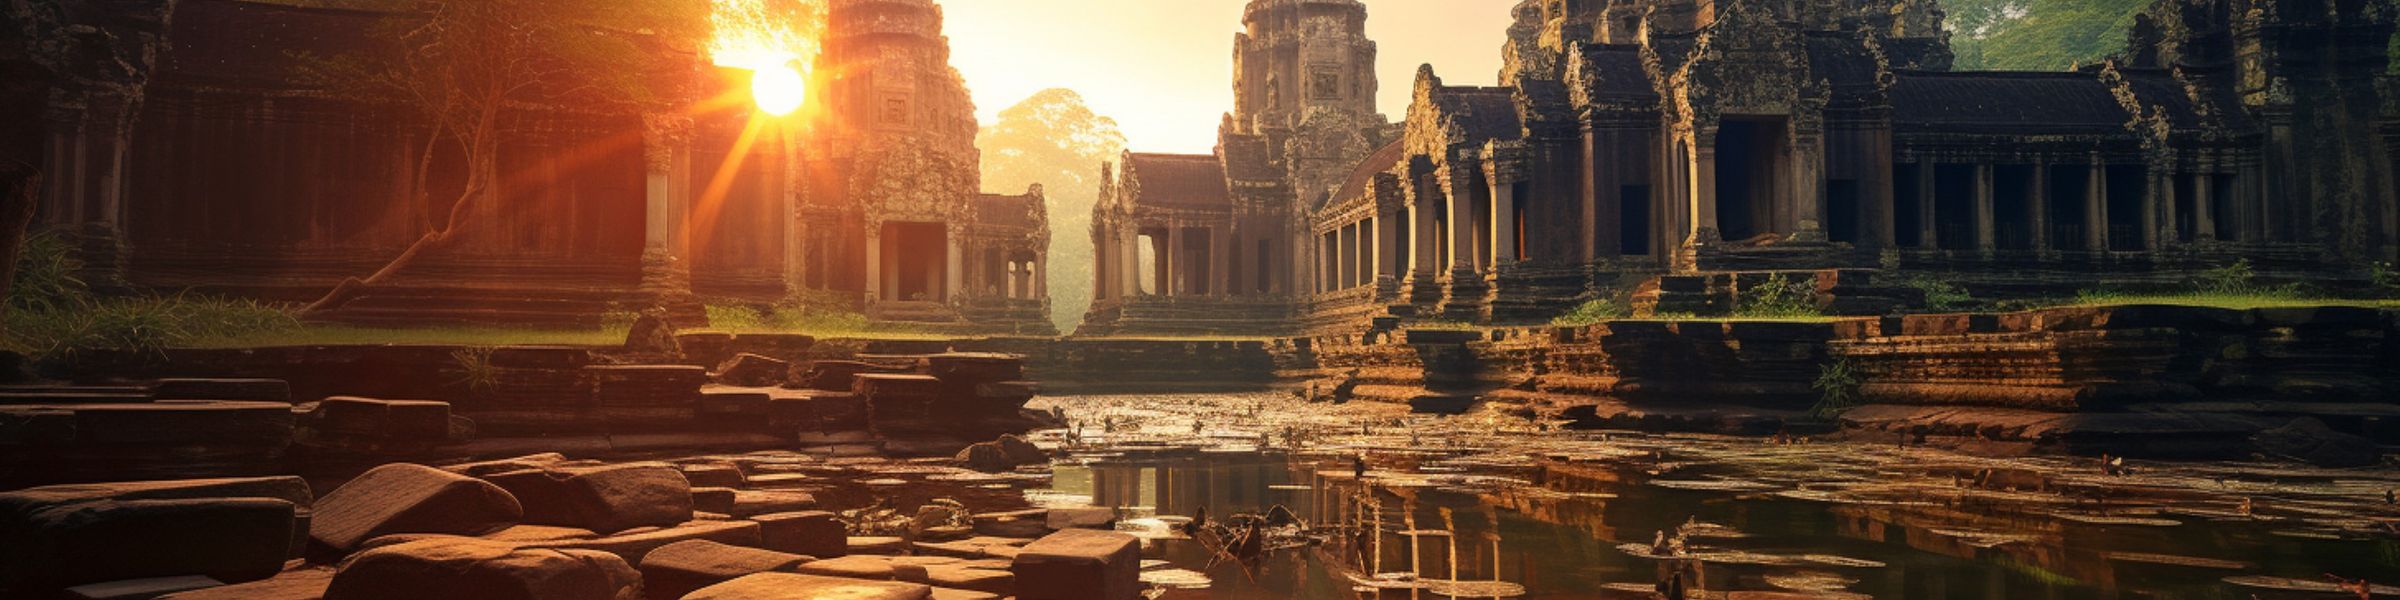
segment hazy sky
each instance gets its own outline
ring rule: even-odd
[[[1098,113],[1117,119],[1135,151],[1206,153],[1214,144],[1219,117],[1232,109],[1231,74],[1232,44],[1245,0],[943,0],[954,62],[973,91],[980,116],[988,124],[999,111],[1043,89],[1065,86],[1082,94]],[[1379,110],[1394,120],[1403,118],[1416,66],[1432,62],[1447,84],[1490,84],[1496,76],[1510,8],[1517,0],[1369,0],[1368,34],[1379,43]]]

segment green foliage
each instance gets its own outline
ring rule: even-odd
[[[2153,0],[1951,0],[1944,3],[1956,58],[1956,70],[2017,70],[2056,71],[2094,62],[2123,50],[2133,18]]]
[[[1796,282],[1780,272],[1769,275],[1757,283],[1743,288],[1733,316],[1740,318],[1765,318],[1772,319],[1822,316],[1814,298],[1812,286],[1802,282]]]
[[[1962,287],[1948,281],[1922,274],[1913,274],[1895,281],[1898,285],[1913,288],[1924,292],[1928,308],[1936,310],[1955,310],[1967,307],[1975,303],[1975,298]]]
[[[903,336],[925,333],[908,328],[885,325],[871,325],[865,315],[851,309],[838,298],[821,294],[791,298],[773,305],[759,304],[713,304],[706,307],[711,329],[735,332],[792,332],[823,336]]]
[[[2239,294],[2250,293],[2257,288],[2255,271],[2246,258],[2224,266],[2210,269],[2203,272],[2198,279],[2201,291],[2214,294]]]
[[[284,309],[255,301],[186,294],[97,298],[74,274],[82,268],[71,245],[56,235],[42,234],[27,239],[5,314],[5,347],[24,354],[38,364],[53,365],[74,363],[100,354],[119,353],[156,359],[168,348],[206,339],[296,328],[300,323]]]
[[[2400,294],[2400,269],[2390,262],[2379,261],[2370,264],[2370,281],[2379,293],[2387,295]],[[2400,35],[2395,37],[2400,40]]]
[[[83,301],[88,295],[87,285],[75,275],[83,268],[82,262],[75,258],[72,245],[56,233],[46,232],[28,236],[23,242],[20,258],[7,301],[10,311],[41,311],[56,310]]]
[[[1606,321],[1625,318],[1630,315],[1630,309],[1621,298],[1600,298],[1584,302],[1571,311],[1552,320],[1553,325],[1570,327],[1591,325]]]
[[[1819,401],[1810,408],[1810,415],[1819,418],[1830,418],[1859,405],[1861,401],[1859,390],[1862,384],[1862,376],[1848,360],[1844,359],[1821,365],[1819,375],[1811,386],[1820,394]]]
[[[1094,250],[1089,240],[1093,208],[1098,199],[1101,164],[1118,160],[1126,142],[1115,120],[1094,113],[1075,91],[1049,88],[999,113],[997,121],[982,128],[976,144],[983,154],[982,177],[986,189],[1013,192],[1034,184],[1043,184],[1052,239],[1046,276],[1053,302],[1052,319],[1061,331],[1071,331],[1093,300]]]
[[[490,361],[494,348],[487,346],[474,346],[455,350],[450,353],[460,372],[460,378],[456,383],[474,392],[488,392],[495,389],[499,376],[498,370]]]

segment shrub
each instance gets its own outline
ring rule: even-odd
[[[1749,318],[1785,318],[1822,316],[1815,302],[1813,287],[1803,282],[1795,282],[1782,273],[1769,274],[1765,279],[1754,285],[1744,287],[1740,293],[1739,303],[1733,316]]]
[[[1604,298],[1585,301],[1572,310],[1554,319],[1551,324],[1559,326],[1585,326],[1629,316],[1630,310],[1624,301],[1614,298]]]
[[[282,307],[251,300],[187,294],[97,297],[75,275],[82,267],[71,244],[55,234],[44,233],[27,239],[7,304],[5,345],[41,365],[53,367],[89,360],[104,354],[119,354],[139,361],[160,358],[168,348],[209,340],[295,329],[301,325],[296,317]]]
[[[2378,261],[2370,265],[2370,279],[2375,288],[2383,294],[2391,294],[2400,293],[2400,268],[2396,268],[2392,262]]]
[[[1967,307],[1975,303],[1975,298],[1959,285],[1937,278],[1920,274],[1914,274],[1896,281],[1898,285],[1919,290],[1924,292],[1927,308],[1938,310],[1954,310]]]
[[[1862,384],[1861,375],[1847,359],[1821,365],[1819,376],[1811,386],[1821,394],[1819,400],[1810,410],[1810,415],[1819,418],[1830,418],[1859,405],[1861,401],[1859,389]]]

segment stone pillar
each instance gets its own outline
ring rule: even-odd
[[[1803,242],[1824,242],[1830,239],[1825,227],[1826,219],[1825,203],[1822,196],[1825,185],[1823,173],[1823,148],[1820,135],[1795,135],[1793,143],[1788,194],[1792,201],[1796,227],[1790,239]]]
[[[1182,258],[1184,228],[1178,225],[1171,225],[1167,230],[1167,235],[1162,241],[1163,249],[1157,252],[1158,271],[1162,279],[1159,289],[1162,295],[1179,296],[1185,294],[1185,287],[1182,280],[1184,274],[1179,263]]]
[[[1119,226],[1118,255],[1118,289],[1121,298],[1131,298],[1142,294],[1139,265],[1139,238],[1138,229],[1129,224]]]
[[[1686,245],[1694,247],[1710,245],[1722,241],[1717,216],[1715,175],[1716,149],[1711,144],[1692,144],[1692,153],[1689,159],[1689,169],[1685,174],[1687,185],[1690,190],[1690,213],[1694,216]],[[1712,140],[1714,135],[1713,130],[1699,137]]]
[[[2086,250],[2094,252],[2105,252],[2109,250],[2108,233],[2107,196],[2107,165],[2094,155],[2088,175],[2085,198],[2085,219],[2086,223],[2085,242]]]
[[[1896,199],[1895,164],[1889,157],[1889,151],[1891,134],[1888,129],[1878,128],[1871,133],[1877,142],[1872,146],[1876,151],[1868,155],[1868,161],[1872,168],[1870,180],[1863,183],[1872,210],[1870,218],[1866,219],[1871,232],[1872,242],[1877,248],[1892,248],[1897,246]]]
[[[1476,233],[1473,221],[1472,190],[1462,174],[1454,172],[1446,188],[1450,204],[1451,228],[1450,236],[1452,272],[1460,274],[1477,272],[1481,250],[1475,246]]]
[[[1920,247],[1924,249],[1941,249],[1937,213],[1940,202],[1936,196],[1939,163],[1928,159],[1920,161],[1916,182],[1919,207],[1917,211]]]
[[[2153,164],[2150,168],[2139,219],[2142,250],[2149,251],[2161,250],[2163,240],[2174,239],[2174,219],[2172,210],[2174,203],[2172,165]]]
[[[1981,162],[1975,165],[1974,220],[1975,249],[1988,254],[1996,249],[1995,173],[1993,164],[1989,162]]]
[[[2215,176],[2211,169],[2203,168],[2200,173],[2195,174],[2193,207],[2195,226],[2195,242],[2215,242],[2217,237],[2214,205],[2216,201],[2213,188]]]
[[[885,293],[885,275],[882,262],[883,242],[881,224],[871,219],[867,222],[865,262],[866,297],[869,304],[882,301]]]
[[[688,255],[687,225],[691,187],[690,119],[672,115],[648,115],[644,117],[645,199],[644,250],[640,260],[643,294],[658,302],[690,295],[690,276],[683,258]]]
[[[2045,253],[2051,250],[2051,239],[2049,217],[2050,190],[2049,165],[2037,161],[2031,169],[2027,200],[2027,222],[2031,232],[2031,248],[2038,253]]]
[[[963,233],[956,224],[949,226],[946,248],[946,263],[943,293],[940,297],[944,302],[956,302],[970,294],[964,293]]]
[[[1373,285],[1386,270],[1382,257],[1384,243],[1384,228],[1376,216],[1371,215],[1363,223],[1360,230],[1362,250],[1360,260],[1362,270],[1361,281]]]
[[[1212,283],[1210,289],[1212,294],[1222,297],[1233,295],[1231,246],[1233,246],[1231,228],[1211,228],[1210,259],[1213,266],[1210,271]]]
[[[1434,203],[1440,200],[1425,197],[1425,190],[1420,190],[1417,198],[1409,209],[1414,213],[1411,220],[1410,247],[1414,254],[1411,276],[1428,281],[1436,276],[1441,267],[1438,263],[1438,242],[1441,232],[1437,231]]]
[[[1517,254],[1519,232],[1516,224],[1515,203],[1515,182],[1505,180],[1496,173],[1492,180],[1491,207],[1490,214],[1493,266],[1512,264],[1522,259]]]
[[[1029,275],[1033,283],[1033,300],[1047,300],[1049,296],[1047,289],[1047,269],[1046,261],[1039,259],[1028,263]]]

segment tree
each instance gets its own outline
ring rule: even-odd
[[[2127,39],[2126,33],[2134,18],[2152,0],[1958,0],[1944,3],[1960,70],[2020,70],[2063,71],[2077,64],[2090,64],[2124,49]]]
[[[1000,112],[996,122],[982,129],[976,143],[982,152],[982,179],[987,189],[1020,190],[1033,183],[1044,184],[1052,242],[1046,276],[1054,300],[1052,318],[1062,330],[1071,330],[1093,299],[1094,250],[1089,240],[1092,210],[1098,195],[1100,165],[1116,159],[1126,142],[1114,119],[1095,114],[1073,90],[1055,88],[1042,91]]]
[[[306,77],[337,93],[368,102],[396,101],[409,107],[431,130],[418,159],[419,190],[436,157],[435,144],[448,142],[462,157],[466,181],[458,197],[440,206],[418,197],[421,237],[374,274],[347,280],[302,312],[335,308],[377,284],[384,283],[428,252],[438,251],[458,239],[477,216],[493,208],[502,142],[514,111],[527,106],[573,106],[620,112],[667,111],[688,95],[701,60],[695,44],[708,33],[708,0],[417,0],[410,11],[396,12],[375,28],[367,52],[333,57],[311,57]]]

